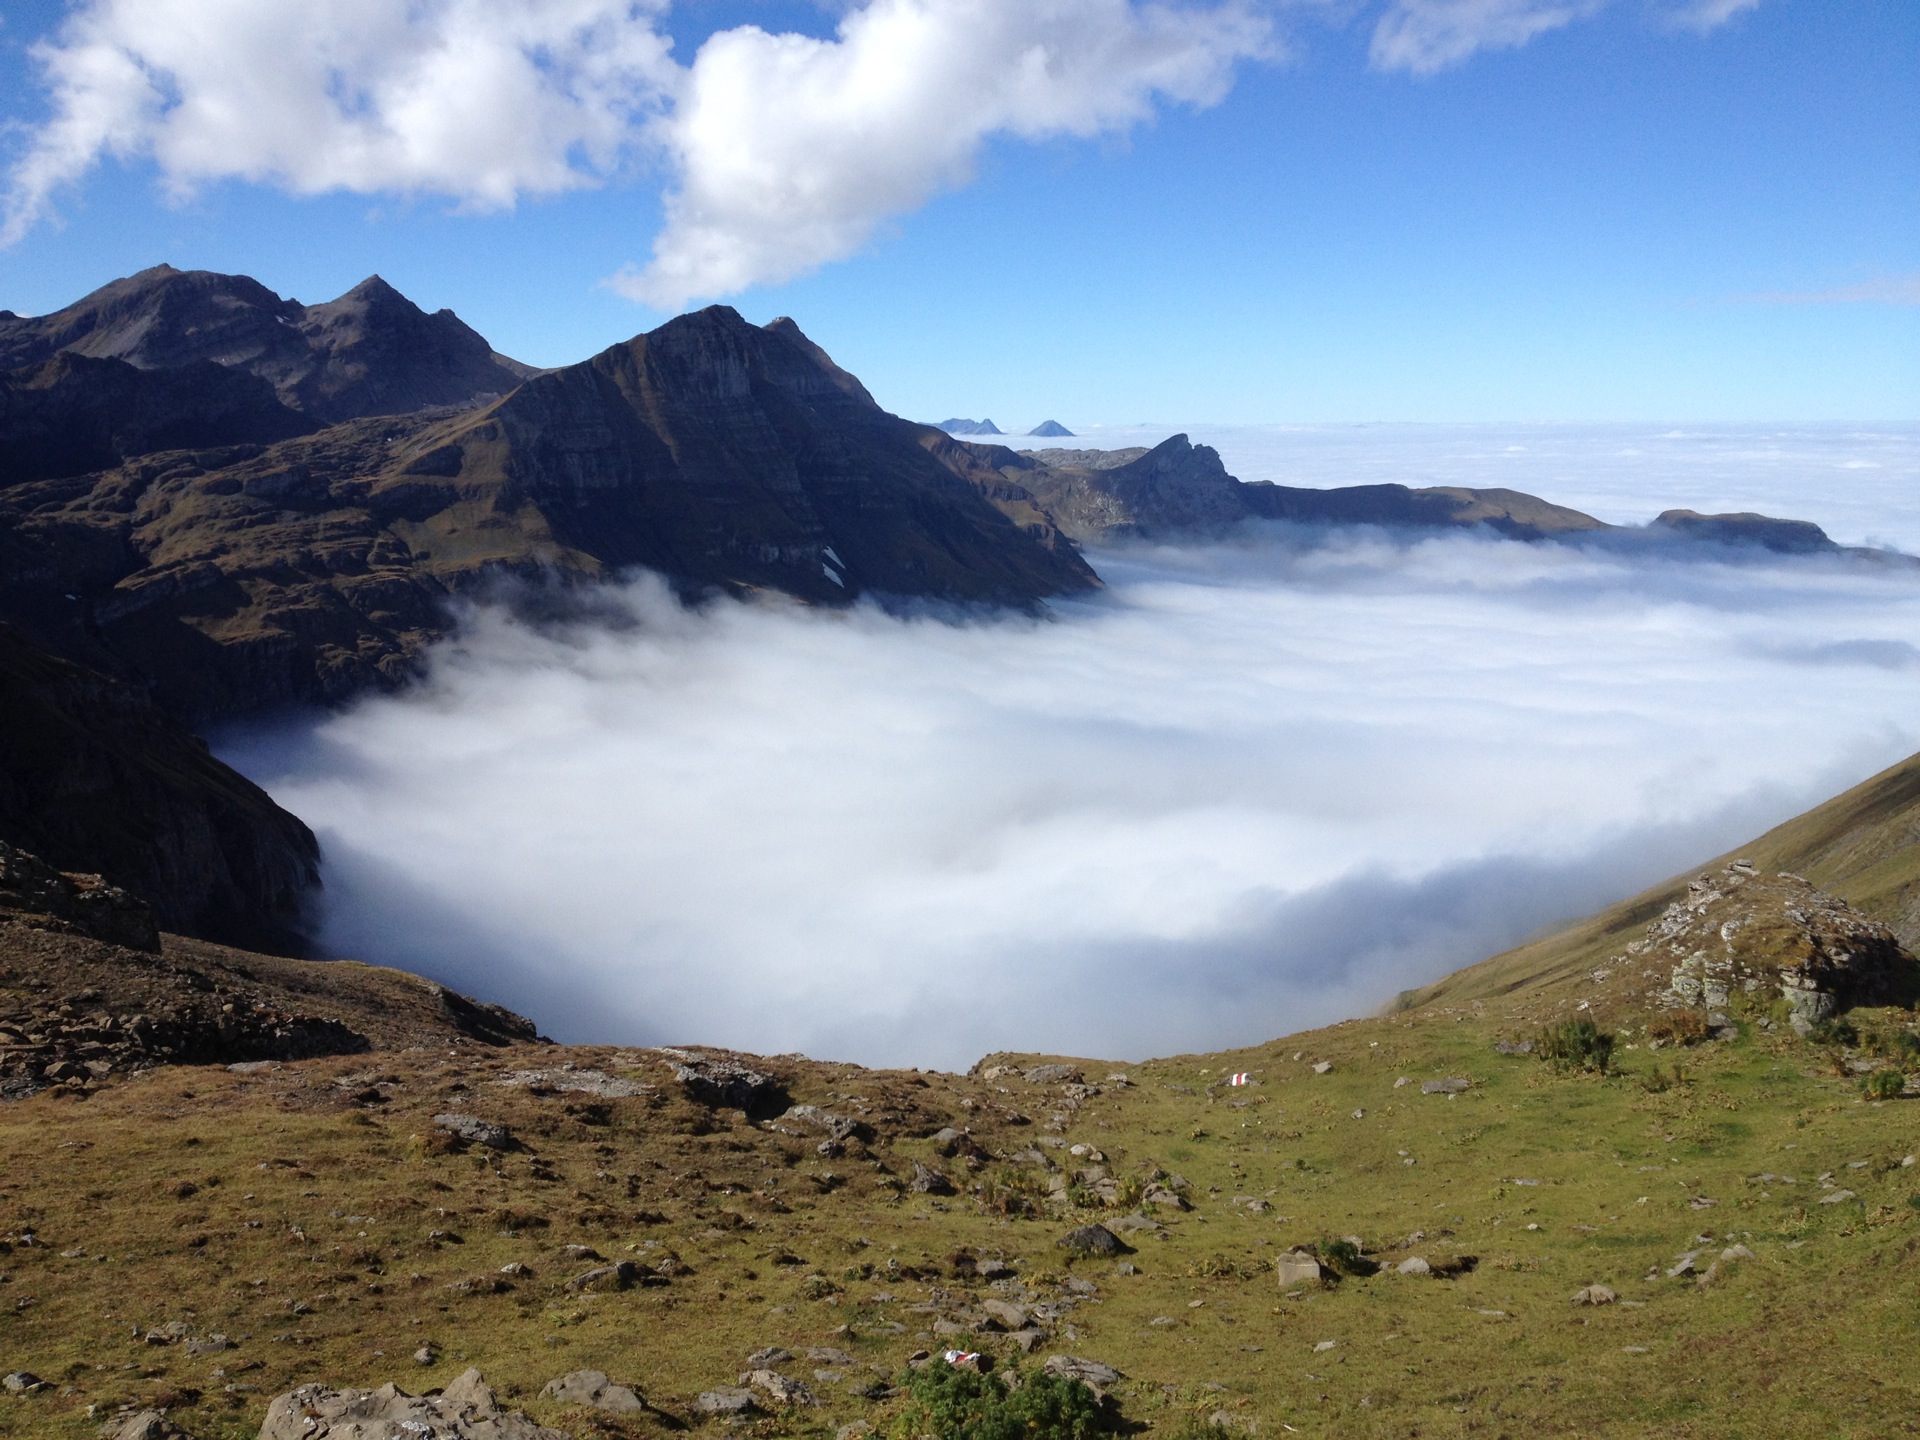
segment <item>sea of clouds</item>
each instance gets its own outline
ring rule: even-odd
[[[610,594],[598,619],[532,626],[500,607],[475,610],[417,688],[332,715],[224,736],[220,751],[316,828],[326,849],[325,943],[335,952],[408,967],[526,1012],[563,1040],[711,1043],[878,1063],[959,1066],[998,1048],[1131,1058],[1248,1043],[1379,1007],[1396,994],[1710,857],[1920,747],[1920,567],[1654,547],[1643,551],[1269,527],[1220,544],[1132,547],[1091,554],[1108,590],[1035,617],[948,619],[725,602],[689,613],[646,575]],[[1509,484],[1619,520],[1642,520],[1668,505],[1763,510],[1821,521],[1841,540],[1890,539],[1920,550],[1920,436],[1913,431],[1686,432],[1620,427],[1196,427],[1246,479]]]

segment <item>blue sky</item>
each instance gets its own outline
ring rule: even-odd
[[[753,320],[789,313],[894,410],[921,418],[990,414],[1003,424],[1471,419],[1915,420],[1920,409],[1920,9],[1907,0],[1760,0],[1713,25],[1676,23],[1678,0],[1407,0],[1171,7],[1184,29],[1153,33],[1126,0],[923,0],[946,17],[931,72],[882,48],[878,86],[906,77],[851,133],[832,129],[847,92],[795,89],[726,111],[728,73],[754,78],[793,48],[741,49],[739,70],[685,68],[713,32],[748,23],[831,42],[868,7],[687,0],[662,16],[607,0],[441,0],[441,9],[485,15],[627,11],[624,130],[559,145],[565,190],[530,147],[500,209],[497,176],[452,144],[387,163],[310,144],[270,83],[229,130],[122,132],[126,156],[66,166],[0,259],[0,307],[37,314],[152,262],[244,272],[304,301],[327,299],[376,271],[429,308],[450,305],[506,352],[543,365],[583,358],[717,289]],[[58,33],[72,6],[11,0],[0,35],[0,72],[15,204],[55,103],[27,47]],[[190,4],[292,28],[314,0],[100,0],[83,8],[97,42],[163,54],[168,7]],[[1051,8],[1082,59],[995,109],[977,97],[1030,12]],[[1380,25],[1393,19],[1483,29],[1464,55],[1385,55]],[[830,196],[802,216],[724,167],[742,151]],[[277,125],[296,137],[247,172],[230,154]],[[482,113],[510,146],[538,127],[498,104]],[[161,106],[221,81],[164,76]],[[212,65],[244,66],[251,51],[215,38]],[[559,64],[597,75],[592,35]],[[1523,44],[1501,44],[1500,24],[1544,27]],[[655,31],[673,40],[670,60],[645,52]],[[695,109],[703,76],[720,102]],[[1592,12],[1552,27],[1555,9]]]

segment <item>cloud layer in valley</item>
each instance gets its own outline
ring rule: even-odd
[[[787,279],[859,252],[886,222],[969,180],[983,146],[997,135],[1024,141],[1123,134],[1169,105],[1212,106],[1227,94],[1239,64],[1280,55],[1275,5],[1253,0],[874,0],[848,6],[830,39],[743,25],[711,34],[684,65],[665,36],[666,0],[78,0],[62,28],[33,47],[49,100],[45,121],[27,128],[7,180],[0,245],[53,217],[56,197],[104,160],[150,162],[175,197],[229,178],[305,195],[332,192],[446,197],[462,208],[488,211],[645,172],[664,180],[665,222],[648,261],[614,276],[615,288],[662,309]],[[1606,0],[1394,0],[1370,14],[1376,67],[1428,75],[1491,48],[1512,47],[1606,8]],[[1757,0],[1665,0],[1652,13],[1695,29],[1710,29]],[[1344,18],[1353,12],[1336,6],[1291,11]]]
[[[1110,591],[1041,619],[950,621],[726,603],[688,614],[647,578],[621,592],[622,622],[537,630],[483,608],[417,690],[316,722],[229,738],[223,751],[316,827],[328,852],[326,938],[336,951],[409,966],[533,1013],[557,1036],[638,1042],[698,1041],[878,1062],[961,1065],[996,1047],[1129,1057],[1255,1041],[1378,1006],[1395,993],[1710,855],[1914,749],[1912,637],[1920,630],[1920,580],[1911,569],[1840,562],[1629,555],[1456,536],[1408,543],[1362,532],[1313,543],[1274,531],[1231,545],[1096,555]]]

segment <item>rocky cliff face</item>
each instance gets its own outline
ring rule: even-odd
[[[486,341],[447,309],[427,315],[376,275],[334,301],[309,307],[280,297],[250,278],[160,266],[116,281],[49,316],[28,318],[0,311],[0,371],[38,365],[61,353],[123,361],[143,370],[165,370],[209,362],[267,380],[283,404],[322,423],[450,405],[471,405],[509,392],[535,369],[494,353]],[[259,437],[227,435],[228,441]]]
[[[203,719],[279,703],[325,701],[402,681],[424,648],[447,629],[446,598],[509,574],[578,583],[649,566],[691,592],[775,590],[830,604],[873,593],[1016,605],[1097,587],[1097,578],[1026,492],[993,471],[956,473],[935,451],[956,441],[889,415],[787,320],[761,329],[720,307],[681,318],[581,364],[539,376],[489,407],[350,421],[289,442],[147,455],[97,475],[14,486],[0,494],[0,552],[15,560],[0,587],[0,613],[31,620],[35,634],[77,660],[140,680],[178,714]]]
[[[209,755],[201,742],[158,712],[145,692],[36,650],[11,626],[0,625],[0,839],[36,854],[59,870],[101,874],[148,906],[162,928],[285,953],[299,953],[299,914],[317,877],[318,850],[310,831],[257,787]]]

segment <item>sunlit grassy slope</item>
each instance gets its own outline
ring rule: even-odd
[[[1461,973],[1400,1011],[1233,1052],[1124,1065],[1071,1061],[1082,1081],[1022,1073],[1049,1057],[996,1057],[969,1076],[872,1071],[785,1056],[751,1063],[783,1079],[793,1099],[870,1127],[832,1155],[804,1122],[770,1125],[690,1100],[660,1054],[597,1047],[419,1048],[237,1072],[218,1067],[158,1069],[80,1099],[51,1092],[0,1109],[0,1371],[32,1370],[52,1388],[0,1399],[0,1437],[90,1437],[120,1405],[160,1403],[201,1440],[252,1436],[271,1396],[306,1381],[428,1389],[474,1364],[515,1404],[577,1436],[648,1436],[702,1424],[695,1397],[738,1380],[750,1351],[777,1344],[822,1403],[763,1412],[749,1433],[825,1437],[855,1420],[886,1428],[903,1402],[858,1395],[923,1351],[957,1345],[1011,1364],[1067,1353],[1116,1366],[1121,1414],[1161,1434],[1208,1416],[1265,1436],[1882,1436],[1920,1431],[1920,1305],[1920,1101],[1868,1101],[1850,1061],[1901,1055],[1915,1017],[1899,1009],[1853,1013],[1860,1044],[1847,1051],[1760,1027],[1765,998],[1736,997],[1739,1038],[1683,1050],[1642,1048],[1631,992],[1586,971],[1663,903],[1657,891],[1582,926]],[[1918,762],[1909,762],[1742,849],[1761,865],[1797,868],[1886,917],[1912,913]],[[1569,1073],[1495,1047],[1570,1013],[1598,1014],[1622,1035],[1615,1074]],[[655,1409],[625,1420],[561,1408],[538,1393],[557,1374],[591,1366],[640,1387]],[[1284,1290],[1272,1262],[1291,1246],[1356,1238],[1380,1271]],[[449,1111],[509,1126],[521,1148],[500,1152],[450,1142],[433,1118]],[[1074,1259],[1057,1240],[1094,1220],[1120,1228],[1133,1254]],[[1026,1359],[984,1302],[1020,1304],[1047,1333]],[[600,1262],[567,1246],[647,1267],[631,1287],[567,1285]],[[566,1064],[632,1083],[613,1096],[567,1088]],[[915,1162],[951,1176],[958,1194],[915,1193]],[[1191,1208],[1143,1202],[1146,1183],[1172,1186]],[[1596,1308],[1570,1299],[1596,1283],[1619,1298]],[[934,1137],[943,1126],[970,1132],[958,1156]],[[1414,1256],[1447,1275],[1397,1273]]]
[[[1583,920],[1457,972],[1434,985],[1402,997],[1405,1004],[1451,1003],[1523,993],[1579,974],[1618,951],[1685,890],[1688,881],[1701,871],[1716,870],[1734,858],[1750,858],[1761,872],[1792,871],[1848,901],[1863,912],[1888,924],[1910,950],[1920,946],[1920,757],[1909,758],[1734,851]]]

